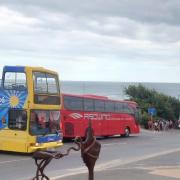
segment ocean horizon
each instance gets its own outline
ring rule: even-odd
[[[124,91],[126,87],[127,89],[129,85],[136,85],[141,84],[147,88],[149,89],[153,89],[159,92],[169,96],[174,97],[178,99],[180,96],[180,83],[171,83],[147,82],[124,82],[96,81],[61,81],[61,92],[63,93],[76,94],[92,94],[97,95],[106,96],[112,99],[117,99],[119,100],[128,99],[128,96],[127,96]]]

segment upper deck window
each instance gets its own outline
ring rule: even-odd
[[[64,105],[66,109],[73,110],[77,110],[82,111],[83,109],[83,98],[70,96],[64,96]]]
[[[105,108],[104,107],[104,101],[102,100],[94,100],[95,111],[100,112],[104,112]]]
[[[6,72],[4,76],[4,87],[5,89],[16,90],[26,90],[27,86],[26,85],[26,77],[25,73],[19,72]]]
[[[59,89],[57,76],[52,74],[40,72],[34,72],[33,75],[34,85],[34,89],[36,94],[59,94]]]
[[[84,98],[84,111],[94,111],[94,101],[95,100],[91,99]]]
[[[115,110],[115,103],[110,101],[105,101],[105,112],[114,112]]]

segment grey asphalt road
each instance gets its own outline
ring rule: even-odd
[[[110,180],[122,179],[126,180],[133,179],[151,180],[158,179],[156,180],[167,179],[180,179],[180,174],[178,174],[178,170],[180,170],[180,131],[176,130],[165,132],[153,132],[142,130],[140,135],[133,135],[128,138],[115,137],[106,139],[98,139],[102,146],[100,156],[95,167],[95,180],[101,180],[112,179]],[[5,180],[28,180],[34,177],[36,168],[32,159],[31,156],[16,154],[9,154],[1,152],[0,157],[0,172],[1,176],[0,179]],[[82,161],[79,152],[72,152],[69,156],[64,158],[60,160],[53,160],[47,168],[45,172],[52,180],[73,180],[83,180],[87,179],[87,170]],[[74,144],[70,141],[69,143],[65,143],[64,147],[59,149],[64,152],[67,148]]]
[[[159,155],[155,157],[142,160],[134,161],[132,164],[131,162],[124,165],[123,164],[118,166],[102,170],[101,168],[100,172],[98,169],[95,173],[95,175],[94,179],[97,180],[175,180],[180,179],[180,151],[176,152],[174,152],[163,155]],[[59,178],[59,180],[83,180],[88,179],[88,173],[86,172],[81,174],[76,174]]]

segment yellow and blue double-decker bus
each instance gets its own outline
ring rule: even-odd
[[[11,151],[29,153],[33,152],[37,150],[58,147],[62,145],[62,136],[60,126],[60,90],[58,74],[56,72],[52,71],[39,67],[17,66],[4,66],[3,71],[0,90],[0,150],[7,151]]]

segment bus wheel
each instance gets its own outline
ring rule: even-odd
[[[129,137],[130,133],[130,130],[127,126],[124,131],[125,133],[126,134],[121,134],[122,137]]]

